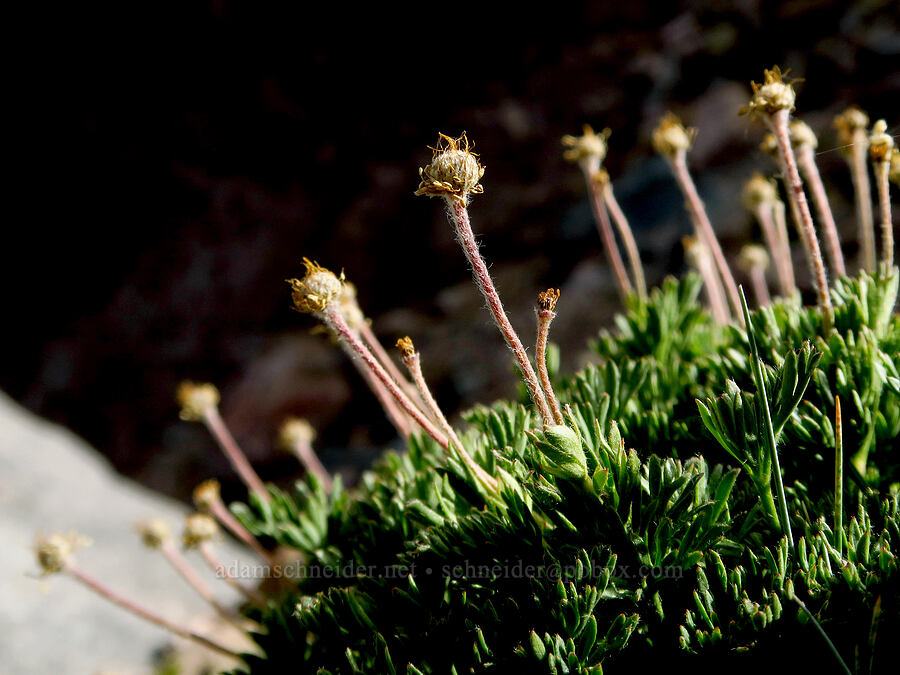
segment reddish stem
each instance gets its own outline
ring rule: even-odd
[[[180,626],[158,615],[123,597],[71,563],[68,563],[65,568],[65,572],[103,597],[126,610],[183,638],[188,639],[224,655],[237,659],[241,658],[239,654],[201,635]]]
[[[321,313],[321,318],[331,330],[335,332],[339,339],[350,347],[354,353],[381,382],[387,389],[403,410],[413,418],[423,430],[444,448],[448,449],[448,440],[405,394],[360,339],[349,327],[340,312],[328,305]]]
[[[757,207],[756,214],[771,254],[779,284],[781,295],[786,298],[792,297],[796,290],[790,249],[774,219],[775,211],[780,203],[762,202]]]
[[[837,229],[821,177],[816,164],[813,148],[808,145],[803,145],[798,148],[797,159],[801,170],[808,185],[821,222],[825,245],[834,274],[840,276],[846,276],[846,268]]]
[[[646,282],[638,248],[631,228],[625,215],[614,196],[611,181],[607,181],[602,189],[603,199],[616,226],[625,248],[633,280],[639,297],[644,300],[647,296]]]
[[[633,287],[627,275],[623,261],[619,251],[611,225],[608,211],[603,199],[603,189],[586,170],[584,173],[592,209],[597,227],[601,238],[608,262],[616,279],[622,302],[633,291]]]
[[[247,488],[253,492],[265,502],[269,502],[271,498],[264,484],[249,462],[225,424],[216,406],[210,406],[204,410],[203,420],[210,432],[214,437],[231,464]]]
[[[552,424],[552,414],[539,384],[537,376],[527,356],[524,346],[510,323],[489,273],[485,262],[481,256],[471,228],[467,209],[464,203],[458,200],[448,200],[449,211],[456,235],[471,266],[475,282],[481,291],[488,305],[496,324],[513,354],[518,365],[524,382],[534,403],[537,407],[545,424]]]
[[[670,164],[677,182],[686,200],[686,206],[691,216],[701,243],[705,244],[711,256],[729,301],[733,313],[743,326],[744,320],[737,285],[711,224],[702,201],[687,166],[687,154],[685,149],[678,149],[670,159]]]
[[[817,293],[819,306],[822,312],[824,330],[826,334],[830,332],[834,322],[834,316],[824,263],[810,212],[791,145],[788,126],[789,112],[786,108],[767,116],[766,120],[775,135],[779,150],[778,157],[784,174],[793,217],[804,245],[808,263]]]

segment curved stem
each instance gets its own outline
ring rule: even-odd
[[[784,109],[765,117],[776,138],[779,151],[778,155],[787,186],[787,191],[793,216],[805,250],[810,270],[816,290],[819,306],[822,312],[824,332],[829,334],[834,324],[834,316],[824,263],[810,212],[791,145],[788,128],[789,111]]]
[[[271,497],[264,484],[249,462],[225,424],[218,410],[214,405],[204,411],[203,420],[210,432],[214,437],[231,464],[249,490],[253,491],[263,502],[269,502]]]
[[[555,312],[548,312],[538,311],[538,326],[536,346],[536,354],[537,370],[556,425],[562,425],[564,421],[560,404],[555,394],[546,364],[546,356],[550,324],[555,316]]]
[[[156,614],[125,598],[86,573],[74,565],[70,563],[65,566],[65,572],[86,586],[120,607],[154,624],[159,626],[180,637],[188,639],[219,653],[237,659],[241,658],[239,654],[199,634],[178,625]]]
[[[349,327],[340,312],[329,306],[324,309],[319,315],[325,324],[338,336],[340,340],[348,345],[353,352],[380,381],[394,398],[403,410],[413,418],[423,430],[444,448],[448,449],[448,439],[419,409],[400,388],[361,340]]]
[[[853,131],[852,144],[848,158],[854,189],[858,228],[858,235],[864,269],[870,274],[874,274],[876,266],[876,254],[871,195],[871,187],[868,174],[867,157],[869,142],[865,128],[860,128]]]
[[[890,161],[877,161],[875,167],[876,182],[879,197],[882,241],[882,250],[881,261],[884,267],[884,274],[888,273],[894,262],[894,242],[889,189],[889,179]]]
[[[603,200],[602,189],[586,171],[585,176],[591,205],[597,227],[601,238],[608,262],[616,279],[621,298],[623,302],[634,289],[626,273],[624,264],[619,251],[611,225],[607,208]]]
[[[781,295],[786,298],[792,297],[796,290],[793,270],[790,249],[783,236],[781,230],[786,228],[777,225],[774,217],[780,205],[781,210],[783,214],[783,205],[780,201],[776,203],[770,202],[760,203],[756,210],[756,215],[759,222],[773,261]]]
[[[210,503],[210,512],[222,526],[250,548],[264,561],[271,566],[275,563],[271,553],[264,548],[259,542],[231,513],[222,500],[218,500]]]
[[[803,145],[798,148],[797,159],[801,170],[810,190],[821,223],[825,245],[834,274],[838,276],[846,276],[846,269],[840,242],[835,222],[820,174],[816,165],[814,151],[809,145]]]
[[[705,244],[711,255],[717,271],[726,292],[732,312],[743,326],[744,319],[741,310],[741,304],[736,282],[719,243],[700,197],[687,166],[686,153],[685,149],[679,149],[669,162],[677,182],[686,200],[686,206],[692,218],[700,241]]]
[[[229,585],[240,593],[250,602],[261,607],[265,605],[265,598],[253,589],[248,588],[232,575],[229,572],[227,568],[215,555],[209,542],[202,542],[199,547],[201,553],[208,566],[215,572],[217,576],[221,576]]]
[[[552,423],[552,414],[545,397],[540,388],[537,376],[527,356],[524,346],[512,326],[503,308],[502,303],[488,271],[486,263],[481,256],[471,228],[467,209],[464,203],[458,200],[448,199],[449,213],[458,239],[472,269],[474,279],[485,299],[497,326],[502,334],[518,365],[524,382],[545,423]]]
[[[632,230],[625,215],[614,196],[611,181],[607,181],[602,189],[603,198],[624,245],[628,259],[629,265],[639,299],[647,299],[647,287],[639,252]]]

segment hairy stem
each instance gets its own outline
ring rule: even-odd
[[[819,306],[823,316],[823,326],[826,334],[830,333],[834,322],[834,314],[823,259],[810,212],[791,145],[788,128],[789,110],[783,109],[765,117],[774,134],[778,145],[778,156],[785,178],[791,210],[806,253],[808,263],[815,287]]]
[[[876,253],[870,182],[868,173],[867,160],[869,141],[864,127],[853,130],[852,141],[848,157],[848,161],[854,188],[858,228],[858,235],[861,252],[863,267],[869,274],[874,274],[876,266]]]
[[[431,414],[442,428],[450,441],[457,448],[462,459],[476,477],[492,490],[496,490],[498,486],[497,481],[478,465],[465,449],[456,433],[443,413],[433,396],[422,372],[419,353],[417,351],[409,357],[403,359],[422,398]]]
[[[820,174],[815,161],[814,149],[808,145],[801,145],[798,149],[797,158],[800,169],[809,187],[822,226],[823,236],[831,267],[836,276],[846,276],[845,263],[835,222]]]
[[[215,500],[210,505],[210,513],[222,526],[250,548],[263,560],[270,565],[275,563],[271,553],[265,549],[253,535],[233,516],[222,500]]]
[[[624,245],[635,287],[639,298],[646,299],[647,295],[647,286],[638,248],[630,225],[615,197],[612,187],[611,181],[607,181],[602,188],[602,194],[604,202],[610,214]]]
[[[603,200],[602,189],[589,173],[585,171],[585,177],[590,200],[595,220],[603,245],[607,260],[613,272],[623,302],[633,290],[631,282],[628,277],[614,236],[606,206]]]
[[[309,442],[304,439],[297,439],[290,447],[307,472],[315,476],[322,484],[326,492],[330,494],[333,487],[333,479],[318,457],[317,454]]]
[[[120,607],[154,624],[159,626],[180,637],[188,639],[219,653],[237,659],[241,658],[239,654],[199,634],[178,625],[150,611],[120,595],[74,565],[70,563],[65,566],[65,572],[86,586]]]
[[[370,327],[367,322],[362,322],[359,331],[360,335],[365,343],[399,385],[404,389],[407,394],[422,410],[426,410],[425,404],[415,386],[405,378]]]
[[[161,551],[171,565],[186,582],[224,619],[242,629],[235,621],[234,613],[230,611],[218,602],[212,590],[190,565],[172,541],[165,541],[161,547]]]
[[[780,205],[780,210],[783,216],[783,205],[780,201],[776,203],[770,202],[760,203],[756,210],[756,215],[759,222],[768,247],[770,251],[779,285],[780,294],[786,298],[792,297],[796,291],[796,288],[789,246],[782,234],[783,222],[781,227],[776,223],[775,215]]]
[[[409,418],[397,404],[393,396],[383,384],[364,363],[358,359],[353,348],[343,340],[339,339],[339,343],[359,373],[379,402],[398,434],[405,439],[409,438],[411,431]]]
[[[728,298],[732,311],[743,326],[743,319],[737,285],[711,224],[703,204],[687,166],[687,154],[684,149],[680,149],[671,157],[669,162],[677,182],[686,200],[686,206],[697,231],[697,235],[701,242],[705,244],[712,257]]]
[[[502,303],[491,278],[484,260],[481,256],[472,231],[466,206],[462,201],[451,199],[448,203],[450,217],[457,237],[472,269],[474,279],[485,299],[496,324],[513,354],[521,373],[524,382],[534,403],[537,407],[545,424],[552,423],[552,414],[545,397],[540,388],[537,376],[527,356],[524,346],[512,326],[503,308]]]
[[[391,377],[381,364],[363,343],[361,339],[350,329],[340,312],[328,305],[321,313],[321,318],[330,330],[334,332],[342,342],[347,344],[353,352],[381,382],[404,411],[411,416],[423,430],[444,448],[448,449],[448,439],[422,412],[409,398]]]
[[[890,161],[876,161],[874,165],[877,187],[879,198],[882,241],[882,249],[881,262],[883,266],[883,273],[888,274],[894,263],[894,242],[889,189],[889,179]]]
[[[209,406],[204,411],[203,420],[210,432],[214,437],[231,464],[247,488],[254,493],[264,502],[268,502],[271,498],[264,484],[249,462],[225,424],[216,406]]]
[[[265,606],[265,598],[253,589],[248,588],[232,575],[228,571],[227,566],[222,563],[215,554],[210,543],[206,541],[199,544],[199,549],[204,559],[208,565],[216,574],[222,578],[233,588],[240,593],[250,602],[258,606]]]
[[[538,374],[548,401],[556,425],[562,425],[564,421],[560,404],[552,386],[546,362],[548,340],[550,324],[555,316],[554,312],[538,311],[538,327],[536,345],[536,358]]]
[[[754,266],[749,270],[749,274],[752,288],[759,307],[764,307],[771,304],[771,300],[765,275],[765,269],[759,266]]]

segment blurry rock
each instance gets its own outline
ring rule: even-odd
[[[156,652],[173,641],[165,631],[124,612],[65,576],[40,579],[32,548],[36,533],[77,531],[93,539],[93,545],[76,553],[78,565],[119,592],[162,615],[183,624],[210,626],[209,608],[159,555],[144,548],[133,530],[134,522],[154,516],[166,519],[177,533],[188,508],[116,475],[101,456],[73,434],[37,418],[0,393],[0,536],[4,548],[0,561],[0,633],[3,637],[0,653],[4,672],[24,675],[54,673],[149,673]],[[182,662],[191,662],[192,673],[235,665],[192,644]],[[217,583],[213,574],[200,559],[189,557],[226,605],[239,602],[239,595],[224,583]],[[225,541],[218,545],[222,562],[250,561],[250,555]]]

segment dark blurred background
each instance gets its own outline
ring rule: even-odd
[[[285,414],[307,416],[320,431],[317,443],[327,464],[351,475],[394,439],[392,429],[348,361],[322,335],[309,335],[314,321],[291,311],[286,277],[302,275],[302,255],[346,272],[386,346],[408,333],[422,352],[425,372],[447,412],[516,392],[511,363],[474,287],[438,202],[412,195],[438,132],[468,133],[487,168],[483,194],[472,201],[471,217],[512,318],[526,342],[533,340],[532,302],[547,285],[563,289],[552,339],[562,345],[566,368],[584,363],[586,341],[620,309],[577,169],[562,162],[559,138],[588,124],[613,129],[606,165],[636,233],[651,283],[683,269],[680,238],[690,230],[675,184],[649,147],[650,130],[668,108],[701,130],[689,160],[720,237],[730,253],[759,233],[738,200],[742,182],[756,169],[772,172],[770,161],[756,150],[763,130],[736,114],[764,69],[778,63],[800,78],[797,114],[820,133],[820,156],[849,253],[855,250],[850,184],[830,124],[833,115],[855,102],[896,129],[900,98],[900,34],[894,1],[568,2],[531,9],[521,3],[445,4],[395,9],[339,3],[274,5],[220,1],[44,11],[21,58],[26,74],[24,138],[30,157],[18,167],[33,195],[12,194],[23,221],[7,224],[5,363],[0,386],[27,407],[74,430],[106,454],[119,470],[157,489],[185,498],[196,482],[213,474],[230,482],[230,471],[200,426],[179,422],[172,392],[182,378],[214,381],[222,391],[224,416],[264,477],[286,481],[298,473],[295,463],[273,449],[273,434]]]

